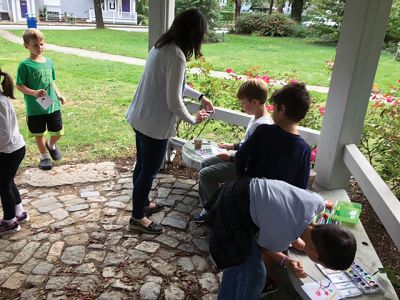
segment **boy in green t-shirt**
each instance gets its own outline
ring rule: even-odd
[[[27,121],[29,131],[29,135],[34,137],[40,153],[40,159],[39,168],[45,170],[49,170],[53,167],[50,157],[54,160],[61,160],[61,152],[56,147],[56,143],[63,134],[63,129],[62,118],[60,109],[65,100],[54,82],[56,78],[52,60],[43,56],[44,48],[44,36],[38,29],[27,29],[23,35],[24,47],[29,50],[30,56],[18,65],[16,85],[17,89],[23,93],[26,105]],[[50,139],[46,141],[45,136],[46,128],[50,135]],[[46,152],[49,151],[50,155]]]

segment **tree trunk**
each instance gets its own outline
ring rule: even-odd
[[[270,0],[269,13],[269,15],[271,15],[273,10],[274,0]]]
[[[304,0],[294,0],[292,1],[291,14],[291,18],[296,21],[299,22],[301,22],[301,17],[303,10],[304,4]]]
[[[236,0],[234,1],[235,3],[235,21],[240,15],[240,14],[242,2],[241,0]]]
[[[104,25],[102,12],[101,1],[99,0],[94,0],[95,17],[96,19],[96,28],[99,29],[106,27]]]
[[[278,7],[277,11],[279,11],[277,12],[283,14],[283,10],[285,6],[284,2],[283,4],[279,4]]]

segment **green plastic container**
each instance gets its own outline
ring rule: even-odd
[[[358,203],[353,202],[337,201],[334,210],[334,219],[344,222],[356,224],[358,222],[361,211],[362,205]]]

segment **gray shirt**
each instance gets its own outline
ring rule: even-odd
[[[183,101],[183,97],[186,96],[197,99],[201,94],[184,84],[184,79],[186,63],[186,59],[181,49],[173,43],[171,43],[157,49],[153,47],[150,51],[145,65],[145,69],[138,86],[133,100],[126,114],[127,120],[132,127],[142,133],[154,139],[166,139],[176,135],[176,125],[178,118],[191,124],[196,124],[195,117],[189,113]]]
[[[266,178],[253,178],[250,183],[250,212],[252,220],[259,228],[259,232],[257,240],[258,245],[271,251],[277,252],[286,250],[292,242],[296,240],[304,231],[309,224],[312,223],[314,216],[324,209],[324,201],[321,196],[313,192],[298,188],[282,181],[265,179]]]
[[[23,147],[25,143],[23,138],[19,131],[18,124],[15,111],[10,99],[0,93],[0,153],[11,153]]]

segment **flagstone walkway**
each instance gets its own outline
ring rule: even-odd
[[[153,220],[165,225],[164,233],[155,236],[131,231],[127,226],[130,217],[132,184],[130,168],[117,168],[113,162],[103,162],[83,165],[68,165],[58,166],[49,171],[42,171],[38,169],[29,169],[18,176],[17,183],[23,198],[24,208],[29,212],[31,219],[23,225],[20,232],[0,238],[0,299],[91,299],[215,299],[220,278],[208,259],[207,226],[197,226],[191,219],[199,212],[198,201],[198,186],[194,180],[178,179],[170,175],[159,174],[155,181],[151,194],[158,202],[166,205],[166,209],[152,216]]]

